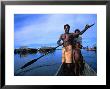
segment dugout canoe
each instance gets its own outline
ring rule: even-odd
[[[81,74],[80,76],[96,76],[97,74],[86,62],[84,65],[84,69]],[[63,74],[62,69],[63,71],[63,64],[61,64],[56,73],[55,76],[62,76]],[[74,76],[74,75],[73,74],[73,76]]]

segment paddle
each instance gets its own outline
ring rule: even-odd
[[[21,67],[20,69],[23,69],[28,66],[32,64],[38,60],[39,59],[46,55],[50,52],[52,51],[50,51],[46,53],[37,58],[30,61]],[[62,45],[58,45],[58,46],[53,49],[56,50],[56,48],[57,48]]]
[[[95,23],[91,25],[90,24],[89,28],[93,26]]]

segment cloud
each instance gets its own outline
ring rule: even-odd
[[[23,17],[22,17],[22,14],[19,14],[17,15],[16,14],[15,20],[15,27],[14,32],[15,32],[14,36],[15,46],[27,45],[34,44],[47,44],[56,43],[56,42],[58,39],[61,33],[62,34],[64,32],[63,28],[64,24],[68,24],[67,23],[71,26],[71,32],[73,32],[75,28],[79,28],[80,29],[84,28],[84,25],[88,23],[90,23],[90,24],[95,21],[96,23],[96,15],[82,15],[84,14],[80,15],[74,14],[75,15],[71,14],[45,14],[39,15],[41,14],[37,15],[38,14],[32,15],[26,15],[26,18],[24,14]],[[90,34],[85,34],[85,39],[88,35],[89,37],[92,30],[87,32]],[[21,20],[19,19],[17,19],[16,20],[17,16],[21,16],[21,17],[18,18],[22,18]],[[96,37],[96,34],[95,34],[92,36]],[[96,26],[93,28],[96,29]],[[94,32],[96,32],[95,30]]]

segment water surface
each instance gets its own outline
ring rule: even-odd
[[[15,76],[52,76],[56,74],[54,73],[56,73],[58,69],[61,64],[61,62],[62,50],[56,50],[55,52],[47,55],[38,60],[34,63],[31,65],[27,67],[22,70],[17,70],[26,63],[36,58],[37,58],[42,55],[41,53],[31,54],[26,55],[22,56],[18,55],[20,54],[15,54],[14,57],[14,68]],[[97,56],[96,52],[92,51],[90,51],[82,50],[82,54],[86,62],[96,71],[97,71]]]

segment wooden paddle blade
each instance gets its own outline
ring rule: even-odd
[[[33,60],[27,63],[23,66],[19,69],[23,69],[28,66],[32,64],[38,60],[36,59]]]

